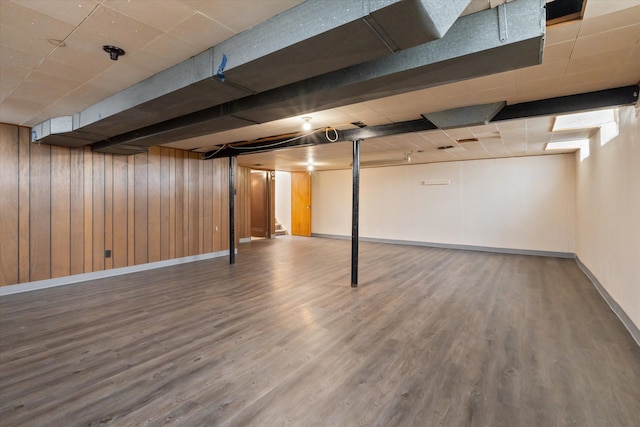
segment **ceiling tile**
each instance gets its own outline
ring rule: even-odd
[[[615,67],[621,65],[624,60],[628,55],[631,50],[630,48],[625,48],[621,49],[613,50],[593,55],[572,58],[567,68],[566,77],[571,79],[571,75],[583,72],[585,70],[597,68],[601,68],[603,65],[607,67]]]
[[[189,44],[174,37],[168,34],[166,34],[159,37],[144,47],[143,51],[152,55],[163,57],[175,65],[201,52],[198,48],[192,48]]]
[[[607,51],[613,47],[619,49],[626,47],[634,47],[640,40],[640,24],[630,26],[579,38],[577,40],[572,54],[572,58],[592,55]]]
[[[566,59],[560,61],[552,62],[520,69],[515,71],[515,77],[517,86],[519,87],[523,84],[528,84],[536,81],[553,79],[562,78],[565,74],[569,61]]]
[[[467,85],[470,90],[477,91],[482,91],[491,89],[500,88],[515,83],[514,71],[507,71],[509,72],[504,72],[490,75],[468,80]]]
[[[121,60],[125,61],[129,65],[133,67],[147,70],[153,72],[154,74],[171,67],[176,64],[173,60],[164,56],[159,56],[149,53],[146,48],[135,51]]]
[[[20,99],[10,96],[0,104],[0,122],[21,125],[33,117],[33,111],[41,111],[47,106],[46,102]]]
[[[617,12],[623,9],[639,6],[640,4],[640,0],[589,0],[585,11],[584,18],[586,19],[599,18],[605,15]]]
[[[205,0],[183,0],[183,2],[195,8],[210,18],[236,33],[246,30],[298,4],[303,2],[303,0],[246,0],[242,1],[232,0],[219,0],[215,1]]]
[[[42,60],[42,56],[32,53],[17,50],[7,46],[0,45],[0,59],[3,64],[10,64],[14,67],[23,68],[28,71],[34,69]]]
[[[107,69],[88,82],[93,86],[113,91],[115,93],[131,86],[151,76],[153,74],[146,70],[132,67],[125,63],[118,60],[118,63]]]
[[[576,40],[572,40],[564,42],[553,45],[545,45],[543,52],[543,63],[549,63],[558,61],[565,60],[570,57]]]
[[[100,41],[99,46],[106,45],[115,45],[125,50],[130,52],[143,47],[161,35],[161,31],[132,18],[128,17],[117,11],[104,6],[99,6],[87,19],[82,26],[83,32],[91,34]]]
[[[56,39],[63,40],[72,32],[75,27],[71,24],[22,6],[14,2],[5,0],[1,2],[2,12],[0,15],[0,23],[20,30],[45,39],[51,38]],[[65,8],[64,4],[58,6]],[[56,2],[60,4],[65,2]]]
[[[41,37],[4,24],[0,24],[0,45],[11,47],[34,55],[42,58],[52,52],[56,47],[50,43],[45,39]]]
[[[95,8],[99,2],[94,0],[10,0],[21,6],[32,10],[41,14],[46,15],[74,26],[80,25],[83,21]],[[3,10],[5,5],[3,0]]]
[[[172,36],[189,44],[194,49],[201,52],[221,42],[234,35],[234,33],[211,19],[199,13],[195,13],[185,20],[174,27],[171,32]]]
[[[102,50],[101,46],[97,46],[93,44],[83,45],[75,44],[75,34],[68,39],[74,41],[68,42],[68,46],[63,48],[62,47],[56,48],[46,59],[66,64],[71,67],[84,68],[91,70],[97,69],[103,70],[109,67],[113,64],[108,55]]]
[[[482,104],[496,102],[505,101],[509,104],[512,100],[516,98],[516,87],[514,83],[510,85],[496,88],[482,91],[476,92],[476,96],[479,104]]]
[[[55,61],[49,57],[44,60],[42,64],[37,68],[37,72],[63,79],[72,80],[76,82],[78,86],[86,81],[90,80],[102,72],[104,67],[99,64],[93,63],[87,63],[80,67],[71,65],[68,63]]]
[[[601,16],[597,19],[586,19],[584,20],[578,35],[579,38],[604,32],[611,30],[613,28],[621,28],[626,26],[635,25],[640,21],[640,5],[638,6],[629,8],[611,13]],[[608,5],[609,9],[612,10],[611,0]]]
[[[153,2],[153,7],[150,7],[148,1],[115,0],[106,0],[103,5],[107,7],[131,18],[163,32],[169,31],[177,24],[185,20],[195,12],[194,8],[187,5],[176,0],[166,0]]]
[[[616,65],[610,65],[606,63],[603,63],[604,66],[600,68],[587,68],[576,72],[566,76],[565,81],[566,84],[570,84],[576,82],[583,82],[587,83],[599,80],[606,80],[610,76],[616,75],[617,67]]]
[[[54,104],[64,108],[72,109],[75,112],[79,112],[96,103],[106,98],[112,94],[112,92],[96,86],[85,84],[79,87],[78,87],[65,96],[58,99]]]
[[[16,67],[13,66],[8,63],[3,63],[0,69],[0,83],[3,87],[8,86],[12,87],[16,85],[25,78],[28,73],[24,68]]]
[[[556,44],[574,40],[576,39],[580,29],[582,21],[571,21],[569,22],[563,23],[555,25],[548,27],[546,32],[545,41],[546,46],[550,46]]]

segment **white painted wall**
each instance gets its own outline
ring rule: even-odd
[[[276,218],[288,232],[290,235],[291,231],[291,175],[289,172],[277,171],[275,173],[275,212]]]
[[[619,108],[620,135],[601,147],[599,133],[592,137],[590,147],[590,156],[581,161],[577,156],[577,190],[576,253],[579,258],[626,313],[636,326],[640,328],[640,121],[634,107]]]
[[[361,172],[360,215],[360,236],[365,237],[399,240],[573,253],[575,237],[575,163],[573,155],[553,155],[547,156],[468,161],[367,169]],[[312,177],[313,212],[312,233],[350,236],[351,232],[351,170],[319,172]],[[431,179],[451,179],[451,185],[425,186],[420,182]]]

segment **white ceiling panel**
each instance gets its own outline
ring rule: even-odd
[[[114,10],[133,19],[156,29],[164,33],[169,31],[174,27],[194,14],[195,9],[181,2],[168,0],[154,2],[151,8],[149,0],[138,0],[134,1],[128,0],[107,0],[102,4],[107,8]]]

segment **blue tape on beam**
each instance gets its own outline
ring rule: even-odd
[[[218,78],[220,78],[223,83],[225,81],[225,77],[223,73],[225,67],[227,62],[227,56],[224,54],[223,53],[222,60],[220,66],[219,66],[216,74]]]

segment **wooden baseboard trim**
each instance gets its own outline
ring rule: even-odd
[[[599,293],[623,324],[640,348],[640,330],[636,324],[630,319],[624,310],[611,296],[597,278],[580,259],[576,256],[576,262],[579,267],[590,280]]]
[[[75,275],[11,285],[0,287],[0,296],[32,291],[71,284],[98,279],[149,270],[180,264],[221,257],[229,255],[229,250],[221,251],[198,255],[184,257],[161,261],[113,269]]]

